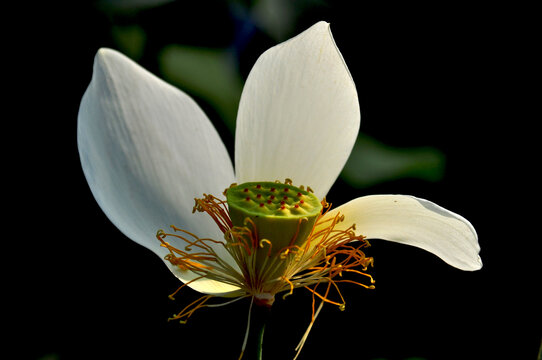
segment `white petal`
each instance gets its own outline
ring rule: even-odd
[[[357,198],[331,211],[328,216],[332,216],[338,211],[345,215],[345,220],[340,227],[346,227],[353,223],[356,223],[356,233],[366,236],[370,239],[382,239],[414,246],[424,249],[436,255],[450,265],[463,270],[478,270],[483,266],[479,255],[480,249],[476,232],[472,225],[464,218],[429,201],[411,196],[399,195],[374,195]]]
[[[298,36],[270,49],[260,56],[249,75],[242,94],[237,120],[235,152],[236,175],[239,182],[266,180],[270,181],[291,178],[296,185],[310,185],[320,199],[326,194],[338,176],[350,153],[358,133],[360,116],[357,94],[353,80],[335,43],[327,23],[319,22]]]
[[[205,278],[203,278],[188,284],[192,289],[202,293],[225,297],[233,297],[245,295],[245,291],[235,286],[225,283]],[[173,274],[186,283],[198,277],[198,275],[192,272],[186,271],[182,271],[177,267],[171,265],[168,261],[166,263]]]
[[[209,217],[203,214],[191,214],[195,197],[201,197],[202,193],[220,194],[234,179],[232,164],[224,145],[213,126],[195,102],[185,94],[154,76],[118,52],[108,49],[100,49],[95,59],[92,80],[81,102],[78,119],[78,146],[83,170],[92,192],[98,203],[107,216],[126,236],[163,257],[167,252],[155,237],[157,230],[162,229],[168,231],[172,224],[204,237],[223,239],[222,235]],[[183,280],[190,280],[194,274],[177,274]]]

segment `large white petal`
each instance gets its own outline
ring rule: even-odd
[[[383,239],[414,246],[424,249],[436,255],[450,265],[463,270],[478,270],[483,266],[479,254],[480,250],[477,234],[473,226],[464,218],[429,201],[411,196],[399,195],[372,195],[355,199],[329,212],[327,216],[333,216],[337,211],[345,215],[345,220],[339,227],[346,227],[356,223],[356,232],[370,239]]]
[[[203,214],[191,214],[195,197],[201,197],[202,193],[220,194],[234,179],[233,167],[224,145],[216,131],[204,113],[190,97],[151,74],[118,52],[108,49],[100,49],[95,57],[93,78],[81,102],[78,118],[78,146],[83,170],[94,197],[107,216],[126,236],[163,257],[167,252],[155,237],[157,230],[162,229],[168,231],[172,224],[204,237],[223,239],[222,234],[209,217]],[[232,287],[215,284],[198,287],[195,282],[192,286],[202,292],[219,293],[230,291]],[[174,272],[183,281],[191,280],[195,274]],[[175,239],[171,238],[172,245],[183,247],[182,243],[175,244]]]
[[[319,22],[299,35],[270,49],[260,56],[249,75],[242,93],[237,120],[235,152],[236,175],[239,182],[292,178],[296,185],[310,185],[320,199],[327,193],[342,169],[351,151],[359,129],[360,114],[357,93],[353,80],[335,43],[327,23]]]

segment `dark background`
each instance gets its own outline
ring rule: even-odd
[[[446,154],[446,171],[441,181],[429,182],[417,179],[399,179],[364,188],[353,188],[340,178],[328,196],[336,205],[365,194],[406,193],[429,199],[468,218],[478,231],[485,266],[478,272],[461,272],[420,249],[374,240],[367,254],[375,258],[376,291],[344,286],[346,312],[325,305],[299,359],[349,358],[354,359],[536,359],[541,340],[539,235],[537,231],[538,193],[530,181],[537,178],[536,124],[540,120],[526,110],[535,95],[528,89],[533,74],[527,69],[534,44],[526,40],[532,29],[528,9],[466,4],[377,5],[373,2],[319,1],[299,8],[290,38],[321,19],[331,23],[333,34],[357,85],[362,113],[361,131],[397,147],[432,146]],[[121,10],[80,1],[42,5],[28,4],[3,16],[16,20],[5,33],[6,38],[15,40],[15,47],[6,42],[4,57],[10,62],[5,75],[15,80],[6,105],[15,109],[5,119],[17,127],[5,129],[6,178],[14,183],[5,189],[10,201],[6,229],[5,275],[10,306],[5,308],[9,343],[15,345],[19,359],[236,359],[243,340],[249,301],[243,301],[224,308],[200,310],[184,326],[166,319],[199,296],[189,288],[173,302],[166,297],[180,285],[158,257],[123,236],[105,217],[90,193],[79,164],[76,141],[76,124],[79,102],[91,77],[93,58],[99,46],[117,47],[110,30],[115,25],[138,24],[148,34],[140,64],[160,76],[155,56],[165,44],[177,43],[208,47],[227,47],[239,40],[239,29],[249,21],[238,13],[233,17],[231,4],[224,1],[175,2],[157,8]],[[264,341],[264,359],[289,359],[311,318],[311,295],[298,289],[293,296],[276,301]],[[245,77],[258,55],[277,42],[256,26],[238,49],[240,71]],[[233,155],[233,137],[210,106],[195,96],[215,125]],[[242,8],[250,8],[251,3],[237,3]]]

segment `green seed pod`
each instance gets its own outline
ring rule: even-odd
[[[233,225],[240,227],[249,227],[249,218],[256,227],[259,241],[266,240],[270,242],[271,246],[270,254],[275,254],[293,246],[302,246],[310,234],[315,223],[322,210],[322,205],[319,199],[312,193],[302,188],[295,187],[288,182],[284,184],[276,182],[249,182],[227,188],[226,196],[229,212]]]

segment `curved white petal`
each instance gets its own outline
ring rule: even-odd
[[[263,180],[271,181],[291,178],[295,184],[311,186],[319,198],[325,196],[341,171],[351,151],[359,129],[360,112],[357,94],[353,80],[335,43],[327,23],[319,22],[299,35],[270,49],[260,56],[249,75],[242,93],[237,120],[235,152],[236,175],[239,182]]]
[[[159,79],[116,51],[108,49],[100,49],[95,57],[93,77],[80,105],[78,120],[78,146],[83,170],[94,197],[107,216],[126,236],[163,257],[167,252],[155,237],[157,230],[162,229],[168,231],[172,224],[204,237],[223,239],[222,234],[209,217],[203,214],[192,214],[194,198],[206,193],[219,194],[235,180],[231,161],[219,136],[207,117],[192,99],[182,92]],[[192,279],[195,274],[174,272],[183,282]],[[216,293],[212,286],[199,286],[198,291]],[[184,246],[181,240],[177,245],[171,236],[171,245]],[[217,285],[222,293],[224,287]]]
[[[329,212],[328,216],[333,216],[337,211],[345,215],[345,221],[339,225],[344,228],[355,222],[356,232],[365,236],[370,239],[382,239],[419,247],[436,255],[450,265],[463,270],[479,270],[482,266],[482,262],[479,256],[480,249],[476,232],[472,225],[464,218],[429,201],[411,196],[401,195],[372,195],[355,199]]]

